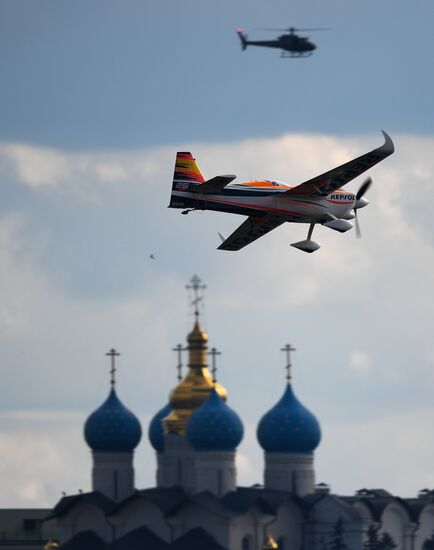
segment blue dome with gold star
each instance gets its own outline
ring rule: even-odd
[[[257,430],[257,438],[261,446],[266,452],[275,453],[312,453],[319,443],[321,438],[321,432],[319,423],[315,416],[305,407],[302,405],[293,392],[292,386],[289,382],[282,397],[276,405],[261,418]]]
[[[85,424],[84,429],[84,436],[87,443],[94,452],[121,453],[128,453],[133,451],[140,441],[142,433],[141,425],[137,417],[129,410],[125,407],[119,399],[114,388],[112,388],[108,397],[102,405],[90,415]]]
[[[150,442],[154,449],[158,452],[164,452],[164,432],[162,424],[162,420],[171,413],[172,407],[168,404],[155,414],[149,425],[148,432],[148,437]]]
[[[189,420],[186,427],[186,435],[188,440],[195,449],[206,451],[231,451],[235,449],[242,440],[244,431],[242,423],[239,417],[224,401],[219,395],[214,387],[207,400],[198,408],[194,411]]]

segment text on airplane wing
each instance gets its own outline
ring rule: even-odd
[[[197,186],[193,189],[191,191],[202,194],[205,193],[216,193],[220,192],[223,188],[235,179],[237,177],[234,175],[224,175],[220,176],[217,176],[206,181]]]
[[[394,146],[390,137],[386,132],[382,131],[385,141],[383,145],[357,158],[290,189],[283,194],[288,195],[315,195],[326,196],[338,189],[390,155],[394,152]]]
[[[280,225],[286,220],[283,217],[272,214],[267,214],[260,217],[248,217],[223,243],[217,248],[221,250],[237,251],[271,231]]]

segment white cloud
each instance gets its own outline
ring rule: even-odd
[[[361,351],[352,351],[349,357],[348,367],[352,370],[359,372],[367,372],[371,370],[372,366],[372,361],[370,356],[368,353]]]
[[[60,152],[51,149],[43,148],[38,148],[23,144],[6,144],[0,148],[0,155],[7,161],[11,163],[20,181],[30,186],[35,188],[47,186],[52,186],[57,184],[67,177],[70,169],[67,160],[67,156]]]

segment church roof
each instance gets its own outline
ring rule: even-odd
[[[144,526],[128,533],[112,543],[106,546],[106,550],[145,550],[143,549],[152,550],[166,550],[170,546],[148,528]]]
[[[106,546],[103,540],[99,537],[94,532],[89,530],[78,533],[64,544],[60,546],[60,550],[105,550]]]
[[[421,504],[419,499],[415,499],[418,503],[417,505],[410,502],[412,499],[405,499],[395,496],[384,490],[379,489],[367,490],[365,489],[357,492],[356,496],[346,497],[340,497],[340,499],[347,502],[351,505],[358,501],[364,503],[370,512],[374,521],[381,521],[382,515],[388,505],[393,502],[401,506],[413,521],[417,521],[420,513],[427,503]]]
[[[145,499],[155,504],[166,516],[170,515],[174,512],[189,498],[186,492],[182,489],[178,487],[172,487],[170,488],[150,488],[137,491],[132,495],[114,507],[108,515],[114,515],[121,509],[132,501],[138,499]]]
[[[227,550],[217,543],[214,538],[210,535],[202,528],[196,528],[191,530],[170,544],[168,547],[171,550]]]
[[[106,515],[114,508],[115,504],[114,502],[97,491],[93,492],[85,493],[80,493],[75,495],[63,497],[55,506],[48,517],[45,519],[49,519],[61,516],[67,513],[75,506],[84,503],[91,504],[102,510]]]

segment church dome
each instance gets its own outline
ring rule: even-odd
[[[113,387],[108,397],[103,404],[88,417],[84,427],[84,436],[87,443],[94,452],[120,453],[132,452],[140,441],[142,433],[140,422],[134,414],[125,407],[119,399]]]
[[[158,452],[164,452],[164,432],[162,422],[162,420],[172,412],[172,407],[168,404],[155,414],[149,425],[148,432],[148,437],[150,442],[154,449]]]
[[[320,426],[317,419],[307,408],[302,405],[293,392],[292,386],[289,382],[282,397],[276,405],[261,418],[257,430],[257,438],[261,446],[266,452],[275,453],[312,453],[319,443],[321,438]]]
[[[186,435],[188,440],[196,450],[221,451],[230,451],[235,449],[242,440],[244,430],[243,425],[239,417],[224,401],[214,387],[208,398],[199,408],[194,411],[189,420],[186,427]]]

